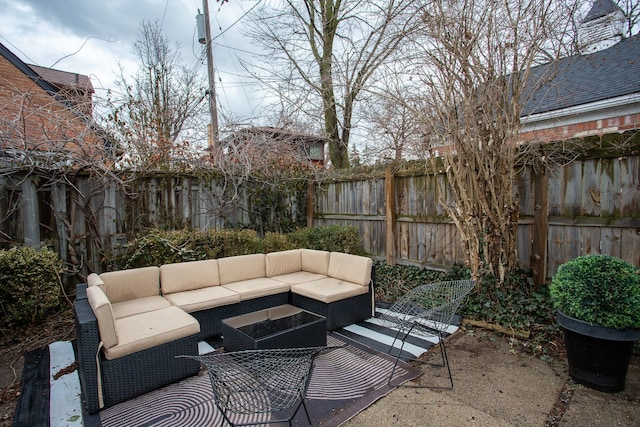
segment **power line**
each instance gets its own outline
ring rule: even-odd
[[[255,5],[250,8],[249,10],[244,12],[242,16],[241,16],[224,30],[222,30],[220,34],[213,38],[212,41],[223,35],[237,24],[260,4],[260,0],[258,1],[257,1]]]
[[[165,3],[164,9],[162,17],[160,26],[163,27],[164,22],[166,15],[167,10],[168,8],[169,0],[166,0]]]

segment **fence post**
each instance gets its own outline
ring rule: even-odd
[[[22,216],[24,235],[24,243],[26,246],[39,247],[41,243],[40,238],[40,229],[39,206],[36,186],[28,175],[22,182],[21,188]]]
[[[533,238],[532,245],[530,265],[532,270],[533,280],[536,287],[543,286],[546,280],[547,266],[547,246],[548,224],[548,176],[546,171],[539,173],[533,172],[534,186],[534,212],[532,238]]]
[[[315,188],[314,181],[310,179],[307,185],[307,201],[306,207],[307,227],[314,227],[314,200]]]
[[[395,178],[394,173],[391,167],[385,169],[385,204],[386,210],[385,214],[386,232],[386,262],[390,265],[395,265],[395,258],[396,256],[395,245]]]
[[[67,188],[66,184],[58,183],[51,188],[52,202],[55,219],[56,232],[58,239],[58,246],[56,249],[61,260],[65,262],[69,262],[68,237],[71,230],[67,230],[65,223],[66,219],[69,217],[67,209]]]

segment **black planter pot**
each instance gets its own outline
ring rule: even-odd
[[[624,390],[627,370],[634,341],[640,339],[640,330],[634,329],[619,330],[600,326],[581,321],[557,312],[557,320],[564,332],[570,376],[578,383],[603,392],[619,392]]]

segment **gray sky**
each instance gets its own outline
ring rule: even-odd
[[[206,76],[206,63],[200,60],[203,48],[197,40],[195,15],[203,8],[201,0],[0,0],[0,42],[25,62],[90,76],[98,97],[104,97],[119,73],[119,64],[123,66],[127,75],[133,74],[138,67],[131,49],[137,38],[141,20],[160,21],[170,42],[180,42],[183,64],[199,68]],[[244,119],[258,116],[264,101],[258,86],[239,77],[243,72],[238,59],[252,49],[251,44],[239,31],[246,22],[243,16],[256,4],[256,0],[232,0],[222,5],[214,0],[208,0],[211,18],[211,27],[214,40],[214,61],[216,65],[217,95],[219,108],[238,118]]]

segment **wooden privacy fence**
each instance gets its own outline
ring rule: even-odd
[[[125,189],[108,180],[79,176],[72,180],[61,179],[51,182],[34,175],[13,174],[0,176],[0,248],[7,248],[13,245],[47,246],[55,250],[63,260],[84,274],[90,271],[101,271],[105,255],[126,243],[129,237],[149,227],[180,228],[186,226],[198,230],[249,226],[260,231],[271,230],[282,231],[306,224],[305,208],[307,193],[304,185],[299,193],[270,191],[254,187],[249,181],[239,185],[218,179],[184,175],[141,176],[131,181]]]
[[[125,242],[127,237],[146,227],[180,227],[187,225],[195,229],[223,228],[230,226],[248,226],[265,230],[285,231],[297,225],[349,225],[359,227],[366,252],[392,263],[407,263],[436,268],[445,268],[464,259],[456,228],[437,201],[445,183],[445,174],[396,174],[387,169],[385,176],[335,181],[302,187],[297,194],[278,194],[265,191],[252,192],[241,188],[230,189],[224,182],[184,175],[141,177],[136,179],[125,193],[111,182],[79,177],[71,184],[64,179],[44,187],[39,179],[22,176],[0,176],[0,243],[3,248],[18,242],[33,245],[44,244],[54,248],[64,260],[87,271],[86,265],[99,270],[103,253]],[[576,161],[543,176],[526,169],[520,174],[513,188],[519,193],[520,209],[517,249],[521,266],[532,269],[537,283],[542,283],[554,274],[559,265],[579,255],[589,253],[609,253],[640,266],[640,156],[634,156]]]
[[[617,157],[576,161],[547,174],[536,174],[529,169],[523,170],[514,186],[519,195],[520,207],[517,247],[520,262],[523,267],[532,269],[536,283],[540,284],[553,275],[559,265],[579,255],[590,253],[606,253],[620,257],[640,266],[640,156]],[[445,188],[445,175],[397,175],[388,169],[383,178],[341,181],[320,184],[315,191],[314,210],[314,225],[337,224],[359,227],[366,251],[391,263],[407,263],[436,268],[441,268],[465,261],[455,226],[438,203],[438,192]]]

